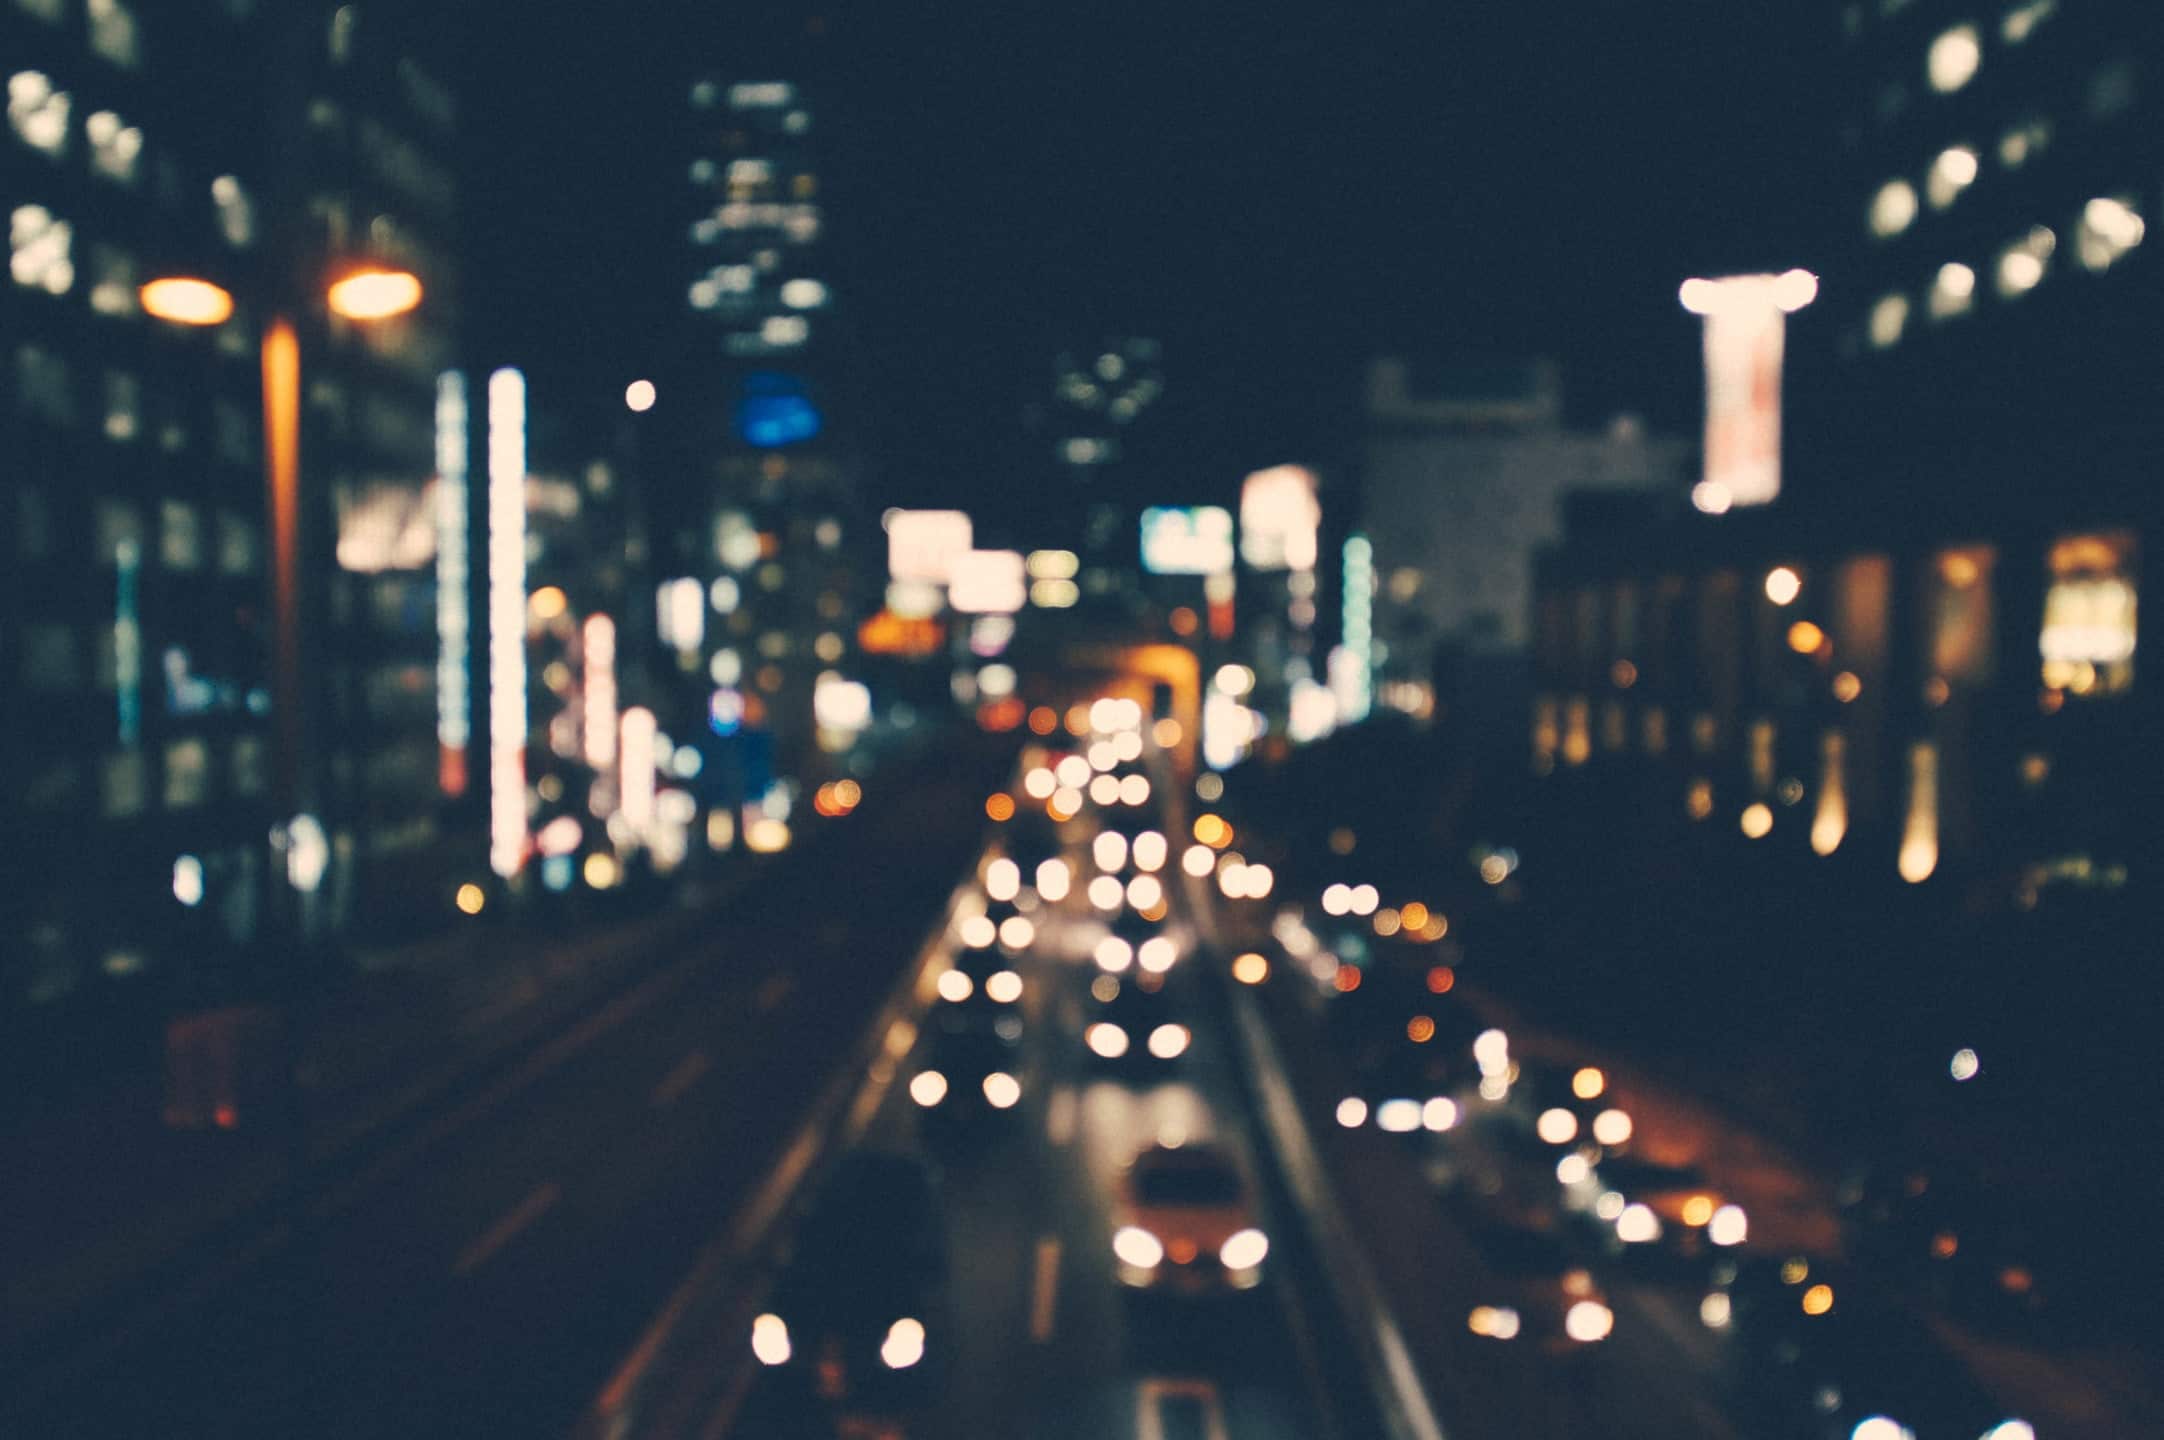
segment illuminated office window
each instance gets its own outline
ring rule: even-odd
[[[2081,265],[2093,271],[2107,270],[2115,261],[2141,243],[2145,235],[2145,222],[2128,197],[2098,197],[2089,201],[2084,208],[2077,228],[2076,251]]]
[[[2056,235],[2049,229],[2039,225],[2001,251],[1995,266],[1995,288],[2002,297],[2012,298],[2030,291],[2045,278],[2051,257],[2056,247]]]
[[[124,317],[139,313],[137,268],[133,257],[124,251],[105,244],[94,244],[90,247],[89,262],[91,285],[89,297],[92,310],[107,316]]]
[[[221,233],[228,244],[236,248],[244,248],[253,242],[255,235],[255,219],[252,201],[238,178],[230,174],[217,177],[211,184],[211,191]]]
[[[2043,21],[2052,17],[2058,10],[2058,0],[2026,0],[2007,9],[2000,23],[2000,34],[2005,43],[2018,45],[2025,42]]]
[[[2061,537],[2047,553],[2048,582],[2039,645],[2045,686],[2080,697],[2098,697],[2122,693],[2132,687],[2137,628],[2138,543],[2132,532],[2116,531]]]
[[[16,8],[47,22],[57,24],[65,18],[66,0],[15,0]]]
[[[1914,188],[1907,180],[1895,179],[1887,182],[1876,192],[1869,208],[1869,227],[1874,235],[1884,238],[1899,234],[1910,225],[1918,211],[1918,198]]]
[[[1867,327],[1868,337],[1872,346],[1878,349],[1886,349],[1898,344],[1904,334],[1910,313],[1910,302],[1905,295],[1894,293],[1881,297],[1873,306],[1869,314]]]
[[[48,76],[39,71],[22,71],[10,75],[8,87],[8,115],[11,128],[24,143],[48,155],[57,157],[65,153],[71,104],[68,92],[56,90]]]
[[[1981,62],[1980,36],[1974,24],[1960,24],[1942,33],[1931,43],[1926,55],[1926,76],[1933,89],[1941,93],[1951,93],[1965,86],[1976,74]]]
[[[1935,278],[1927,303],[1929,313],[1933,319],[1945,319],[1965,314],[1972,308],[1976,278],[1972,268],[1957,262],[1949,262],[1941,267]]]
[[[1940,551],[1926,577],[1926,621],[1930,628],[1928,647],[1932,675],[1948,681],[1975,685],[1990,681],[1994,671],[1993,636],[1993,579],[1996,555],[1990,546],[1967,546]]]
[[[2001,164],[2010,169],[2018,169],[2049,146],[2053,133],[2051,122],[2043,117],[2032,117],[2007,129],[1998,141],[1997,153]]]
[[[201,738],[189,738],[170,743],[164,749],[164,806],[169,809],[190,808],[201,804],[208,798],[210,786],[209,750]]]
[[[1926,197],[1934,209],[1946,209],[1976,179],[1979,169],[1977,152],[1966,145],[1956,145],[1947,148],[1936,157],[1926,178]]]
[[[131,750],[107,756],[103,764],[101,779],[101,800],[103,813],[109,818],[119,818],[139,814],[147,803],[148,787],[145,758],[140,751]]]
[[[107,438],[117,443],[131,442],[140,434],[142,421],[142,391],[138,378],[125,372],[107,371],[104,377],[104,432]]]
[[[138,27],[133,11],[120,0],[86,0],[90,25],[90,45],[93,51],[125,69],[134,69],[140,64],[140,43]]]
[[[14,207],[11,213],[11,276],[18,285],[56,295],[67,293],[74,285],[75,273],[72,257],[72,226],[41,205],[31,204]]]
[[[160,555],[162,563],[171,570],[189,572],[200,570],[204,565],[205,551],[201,513],[197,508],[184,502],[169,500],[161,504],[161,530]]]
[[[138,178],[142,154],[143,136],[139,127],[128,125],[112,110],[99,110],[87,117],[85,131],[91,145],[90,165],[94,173],[125,185],[133,185]]]

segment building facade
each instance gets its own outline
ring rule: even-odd
[[[307,923],[327,935],[352,914],[367,859],[433,833],[439,809],[433,528],[424,504],[433,472],[434,372],[449,363],[456,288],[449,275],[450,169],[438,162],[453,135],[448,95],[396,6],[373,7],[365,30],[351,6],[14,0],[0,9],[9,92],[9,130],[0,140],[0,188],[9,196],[11,279],[0,291],[12,473],[5,513],[9,592],[0,612],[7,730],[17,745],[5,802],[17,860],[1,910],[0,1010],[14,1020],[71,1010],[149,1014],[261,984],[278,962],[265,922],[297,887]],[[291,317],[305,358],[299,569],[303,582],[304,685],[320,781],[282,777],[272,667],[261,348],[274,316]],[[418,271],[433,308],[372,332],[331,320],[322,293],[338,267],[373,259]],[[234,297],[230,318],[179,326],[144,313],[139,286],[176,274],[210,279]]]

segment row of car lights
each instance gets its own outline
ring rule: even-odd
[[[881,1344],[880,1359],[889,1369],[900,1370],[915,1366],[924,1357],[926,1333],[922,1322],[912,1317],[900,1317],[891,1324]],[[751,1344],[755,1358],[764,1366],[777,1367],[787,1364],[794,1353],[786,1323],[780,1316],[769,1312],[760,1314],[753,1321]]]

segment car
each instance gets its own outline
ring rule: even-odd
[[[1694,1166],[1663,1163],[1634,1156],[1609,1154],[1592,1161],[1587,1185],[1571,1189],[1601,1208],[1576,1212],[1600,1233],[1609,1252],[1627,1257],[1634,1269],[1678,1279],[1700,1280],[1723,1246],[1741,1241],[1747,1224],[1741,1211]]]
[[[1090,982],[1084,1012],[1082,1038],[1091,1056],[1102,1064],[1160,1068],[1181,1059],[1190,1048],[1193,1037],[1190,1027],[1179,1019],[1180,1008],[1168,976],[1135,969],[1123,974],[1097,974]]]
[[[1018,1114],[1022,1096],[1020,1042],[1023,1031],[1016,1015],[984,1016],[948,1004],[936,1012],[925,1058],[908,1085],[910,1098],[919,1109],[928,1132],[981,1131],[986,1125],[1010,1121]]]
[[[1485,1339],[1535,1348],[1554,1357],[1582,1356],[1612,1333],[1615,1315],[1594,1277],[1553,1227],[1491,1223],[1474,1226],[1472,1232],[1488,1276],[1471,1287],[1477,1302],[1467,1310],[1468,1329]]]
[[[1140,1151],[1123,1172],[1113,1211],[1114,1227],[1111,1239],[1115,1280],[1129,1290],[1195,1296],[1252,1290],[1261,1283],[1270,1243],[1259,1222],[1251,1186],[1227,1149],[1208,1143],[1158,1144]]]
[[[748,1337],[756,1360],[783,1386],[842,1430],[890,1428],[938,1398],[941,1344],[946,1333],[947,1248],[936,1171],[922,1158],[898,1153],[859,1150],[841,1158],[791,1237],[785,1266]]]

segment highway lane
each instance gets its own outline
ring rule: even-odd
[[[1337,1328],[1237,1072],[1216,981],[1176,908],[1167,925],[1185,937],[1187,952],[1170,978],[1187,983],[1182,1018],[1196,1033],[1191,1050],[1154,1076],[1106,1069],[1082,1043],[1092,952],[1105,920],[1083,897],[1083,882],[1095,873],[1086,844],[1094,828],[1081,819],[1066,826],[1066,857],[1078,881],[1065,901],[1036,908],[1037,938],[1013,963],[1025,981],[1020,1104],[995,1125],[958,1137],[907,1096],[906,1079],[932,1060],[922,1048],[897,1070],[861,1142],[864,1148],[931,1155],[940,1168],[951,1269],[936,1403],[910,1426],[911,1436],[1164,1437],[1327,1437],[1373,1433],[1357,1378],[1330,1337]],[[1272,1244],[1268,1281],[1254,1292],[1194,1301],[1123,1291],[1114,1281],[1109,1205],[1123,1166],[1146,1144],[1169,1140],[1227,1145],[1260,1180],[1260,1216]],[[762,1436],[829,1433],[803,1411],[800,1391],[750,1360],[747,1321],[762,1297],[746,1294],[725,1343],[737,1352],[712,1375],[656,1379],[662,1389],[689,1384],[701,1390],[704,1408],[676,1422],[630,1433]],[[932,964],[947,965],[964,945],[956,935]],[[1148,822],[1129,810],[1116,823],[1132,832]]]
[[[844,1041],[861,1023],[935,911],[931,904],[976,848],[981,784],[966,774],[918,784],[912,797],[841,823],[863,827],[735,907],[683,957],[657,957],[656,974],[540,1048],[525,1066],[449,1112],[422,1117],[411,1137],[363,1173],[309,1193],[306,1223],[267,1237],[263,1261],[138,1333],[86,1378],[44,1397],[18,1427],[39,1434],[406,1435],[532,1434],[564,1429],[706,1234],[761,1170]]]

